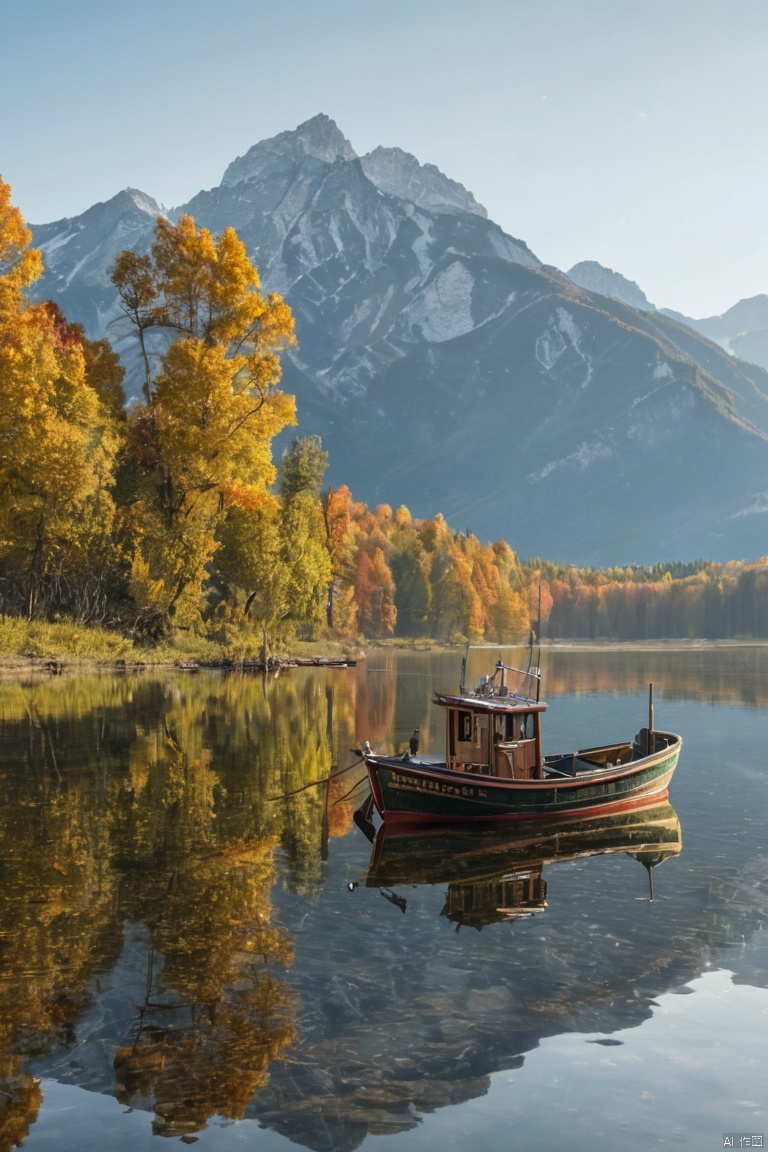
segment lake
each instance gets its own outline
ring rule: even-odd
[[[369,843],[352,821],[366,784],[354,750],[367,738],[376,750],[400,750],[418,725],[422,750],[442,752],[444,713],[430,704],[432,691],[457,688],[460,655],[376,650],[352,669],[296,669],[268,679],[236,673],[133,671],[0,679],[0,1150],[159,1149],[162,1137],[211,1149],[409,1151],[429,1148],[498,1150],[688,1148],[759,1147],[768,1133],[768,646],[692,647],[684,649],[551,649],[543,652],[544,753],[629,738],[647,721],[648,684],[653,681],[656,727],[682,734],[683,748],[667,803],[523,843],[506,829]]]

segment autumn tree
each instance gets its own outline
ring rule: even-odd
[[[328,489],[323,500],[323,509],[327,548],[331,565],[331,574],[327,602],[326,622],[329,629],[349,638],[357,632],[357,609],[354,594],[356,568],[354,551],[353,502],[349,489],[343,485],[336,489]]]
[[[43,271],[40,253],[29,247],[31,235],[17,209],[10,204],[10,188],[0,180],[0,596],[6,609],[21,610],[28,616],[70,610],[87,620],[104,612],[104,575],[111,553],[110,535],[114,509],[111,496],[115,459],[120,439],[118,415],[121,370],[108,346],[89,343],[78,325],[69,325],[55,304],[31,304],[26,292]]]
[[[280,518],[282,509],[279,500],[267,492],[260,499],[234,504],[220,524],[217,533],[218,546],[214,566],[214,573],[231,615],[237,620],[239,608],[244,621],[251,621],[260,633],[262,658],[267,659],[271,639],[282,639],[281,623],[290,611],[290,574],[284,557]]]
[[[326,600],[331,568],[326,542],[320,491],[327,457],[321,448],[319,438],[296,438],[282,457],[280,494],[241,491],[217,531],[218,550],[213,565],[213,571],[232,609],[238,602],[242,607],[242,618],[255,622],[261,634],[262,657],[266,660],[271,641],[287,641],[302,627],[313,633],[325,620]]]
[[[31,233],[18,209],[11,202],[11,188],[0,179],[0,316],[6,318],[24,309],[26,302],[25,292],[42,274],[43,266],[41,252],[30,247]]]
[[[409,536],[396,544],[390,556],[390,566],[395,586],[395,605],[397,613],[397,635],[401,636],[416,637],[425,635],[428,629],[431,603],[431,591],[422,555],[416,536]]]
[[[280,376],[279,352],[294,341],[292,312],[278,294],[261,295],[258,274],[233,228],[216,237],[184,215],[176,225],[159,218],[150,255],[125,251],[118,256],[112,274],[124,313],[139,344],[144,368],[144,401],[134,412],[131,429],[135,466],[140,478],[134,497],[136,531],[132,587],[141,620],[148,630],[162,631],[172,618],[194,620],[199,612],[202,584],[217,547],[216,531],[233,507],[250,508],[265,494],[277,475],[271,459],[271,439],[295,418],[294,400],[276,389]],[[169,342],[155,371],[147,338],[159,332]]]
[[[331,562],[327,548],[321,494],[322,483],[328,459],[317,436],[295,438],[283,455],[281,466],[281,478],[283,555],[290,575],[290,592],[291,615],[296,624],[305,626],[312,632],[324,622],[331,575]]]
[[[375,546],[371,555],[363,549],[359,554],[355,586],[355,597],[357,602],[359,627],[364,635],[373,638],[383,638],[393,634],[397,618],[397,612],[394,600],[395,588],[394,581],[382,548]]]

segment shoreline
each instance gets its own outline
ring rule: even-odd
[[[365,661],[368,656],[377,652],[463,652],[464,645],[440,645],[435,643],[404,639],[400,642],[374,642],[341,651],[338,643],[318,644],[318,652],[307,652],[314,646],[308,643],[298,646],[302,651],[270,657],[266,667],[260,658],[219,656],[197,657],[183,651],[167,651],[154,659],[151,652],[116,658],[106,656],[20,654],[0,652],[0,677],[6,679],[17,675],[56,675],[91,672],[124,674],[159,670],[191,673],[209,671],[259,673],[274,672],[295,667],[348,668]],[[667,652],[703,651],[768,647],[768,639],[663,639],[628,641],[624,640],[582,640],[542,641],[540,652],[615,652],[620,651]],[[522,644],[482,644],[487,648],[528,648]]]

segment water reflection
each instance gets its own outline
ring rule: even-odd
[[[542,661],[546,693],[550,696],[572,693],[602,692],[614,694],[634,691],[637,687],[652,681],[655,687],[679,699],[706,699],[765,708],[768,704],[768,670],[765,645],[746,643],[732,646],[696,645],[682,649],[651,645],[627,649],[613,648],[545,650]]]
[[[4,685],[0,697],[0,755],[3,789],[0,810],[0,1149],[20,1143],[40,1104],[40,1090],[29,1066],[56,1051],[63,1060],[61,1078],[113,1093],[124,1103],[152,1109],[156,1131],[170,1136],[198,1131],[213,1114],[238,1119],[265,1079],[270,1064],[294,1039],[299,996],[283,977],[293,961],[293,940],[273,919],[271,893],[277,881],[276,851],[280,848],[287,864],[282,873],[290,889],[312,899],[322,883],[322,841],[348,827],[352,809],[324,789],[299,790],[304,782],[328,776],[334,756],[354,741],[354,693],[334,696],[331,672],[268,684],[243,678],[91,677]],[[131,979],[116,985],[115,971],[131,967]],[[295,792],[277,805],[266,798]]]
[[[547,908],[547,885],[543,875],[545,866],[601,855],[624,853],[644,864],[650,876],[654,867],[682,851],[680,820],[668,801],[654,801],[602,817],[583,820],[522,821],[485,829],[389,827],[383,823],[376,834],[366,885],[386,889],[401,885],[448,885],[441,914],[459,927],[465,925],[478,929],[497,922],[512,921]]]
[[[685,737],[685,753],[671,791],[676,811],[665,804],[563,828],[484,830],[467,841],[454,833],[378,840],[373,853],[352,823],[362,774],[349,750],[371,736],[381,750],[403,748],[418,725],[426,747],[442,739],[431,690],[456,688],[455,654],[376,654],[352,671],[300,669],[275,681],[209,674],[66,676],[0,683],[0,1152],[24,1141],[34,1151],[41,1077],[115,1096],[125,1106],[147,1112],[147,1132],[192,1139],[202,1128],[245,1116],[311,1148],[353,1149],[372,1133],[408,1133],[424,1111],[484,1095],[494,1072],[519,1066],[543,1038],[570,1032],[607,1033],[648,1020],[656,998],[721,962],[740,981],[768,986],[764,925],[768,922],[768,776],[764,770],[768,651],[749,648],[709,652],[544,653],[552,746],[621,730],[644,713],[648,680],[655,681],[658,718]],[[652,904],[641,867],[661,860]],[[84,1114],[81,1126],[84,1152],[99,1144]],[[586,738],[571,739],[580,722]],[[334,769],[329,787],[316,785]]]

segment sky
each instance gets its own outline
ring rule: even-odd
[[[637,282],[653,304],[697,317],[720,314],[740,299],[768,291],[768,0],[382,0],[34,0],[0,0],[1,68],[0,170],[25,218],[35,225],[75,215],[130,185],[171,208],[218,184],[228,163],[257,143],[323,112],[333,118],[360,155],[380,145],[400,147],[466,185],[507,233],[526,242],[542,261],[566,270],[580,260],[596,260]]]

